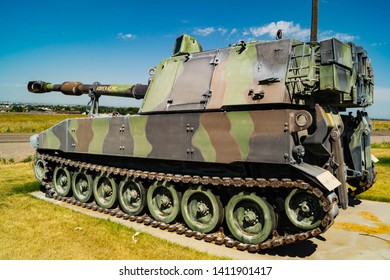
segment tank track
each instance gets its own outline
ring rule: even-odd
[[[224,245],[229,248],[234,248],[241,251],[247,251],[253,253],[263,250],[270,249],[315,237],[326,231],[333,223],[336,215],[334,210],[338,202],[337,197],[326,197],[324,193],[318,188],[312,186],[302,180],[280,179],[272,178],[268,179],[260,178],[255,179],[251,178],[246,178],[214,177],[159,173],[139,170],[131,170],[77,161],[57,156],[53,156],[48,154],[37,154],[36,158],[42,159],[49,163],[54,165],[59,164],[81,170],[87,170],[101,174],[105,173],[115,175],[122,179],[129,178],[139,178],[143,180],[158,181],[166,181],[174,183],[178,185],[181,183],[185,185],[199,185],[215,187],[219,186],[223,187],[244,188],[252,190],[255,188],[268,188],[275,190],[282,188],[288,189],[297,188],[305,190],[311,190],[318,199],[322,201],[325,214],[319,226],[313,229],[297,233],[286,234],[281,237],[275,229],[269,239],[259,244],[246,244],[236,240],[232,237],[225,235],[223,228],[216,232],[206,234],[189,229],[184,223],[178,222],[172,224],[168,224],[157,221],[147,214],[143,214],[139,216],[131,216],[123,212],[119,206],[114,209],[105,209],[97,205],[95,201],[88,203],[83,203],[77,200],[73,197],[63,197],[56,194],[54,190],[53,183],[49,180],[45,179],[41,181],[46,190],[46,196],[72,204],[80,207],[89,209],[134,222],[139,223],[156,228],[199,240],[218,245]],[[51,172],[47,169],[46,173]],[[45,176],[47,179],[51,176]]]

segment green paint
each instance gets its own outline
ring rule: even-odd
[[[362,119],[358,126],[355,130],[351,137],[351,139],[349,145],[350,150],[352,150],[356,148],[356,147],[360,147],[364,153],[364,158],[365,158],[364,162],[365,166],[366,169],[371,168],[372,164],[371,157],[371,146],[365,146],[363,142],[362,144],[362,139],[363,135],[366,131],[370,132],[371,131],[370,126],[367,119],[366,118],[362,118]]]
[[[104,140],[108,133],[109,129],[109,118],[95,118],[92,123],[92,127],[93,135],[94,135],[89,147],[89,152],[92,153],[102,153],[103,149]]]
[[[147,116],[130,116],[129,119],[130,128],[134,143],[134,148],[133,155],[136,157],[144,157],[146,158],[152,150],[152,146],[148,140],[146,134],[146,126],[148,118]]]
[[[176,56],[185,54],[198,52],[202,51],[202,47],[201,46],[197,41],[196,39],[186,34],[184,34],[179,37],[176,40],[175,46],[173,52],[173,56]]]
[[[149,86],[148,91],[144,99],[141,109],[142,113],[153,111],[157,109],[161,110],[164,108],[157,108],[162,105],[162,106],[166,106],[166,104],[161,104],[168,99],[171,92],[177,76],[181,74],[183,70],[183,63],[181,58],[170,58],[161,62],[156,68],[154,76],[151,78],[151,82]]]
[[[77,145],[78,141],[76,133],[77,130],[79,125],[79,120],[77,119],[69,119],[68,122],[68,131],[70,135],[72,135],[73,138]]]
[[[192,145],[200,150],[201,153],[205,162],[216,162],[216,152],[214,148],[207,132],[203,126],[201,124],[194,134],[192,141]]]
[[[60,140],[54,133],[52,128],[51,128],[47,130],[46,129],[45,136],[43,142],[43,147],[40,148],[51,149],[59,149],[60,147]]]
[[[367,122],[364,117],[361,122],[360,122],[358,126],[354,131],[354,132],[351,137],[349,144],[349,148],[352,150],[357,147],[360,147],[362,144],[362,136],[365,130],[370,130]]]
[[[236,47],[231,49],[229,57],[225,64],[224,75],[225,80],[227,86],[223,104],[226,105],[247,104],[246,97],[249,90],[254,84],[253,77],[253,70],[254,64],[257,60],[257,54],[255,45],[248,45],[245,50],[241,54],[239,51],[242,47]],[[248,92],[244,92],[242,90],[247,88],[248,90]]]
[[[238,144],[240,151],[242,160],[246,160],[250,151],[250,138],[253,133],[254,129],[254,124],[249,112],[228,112],[227,116],[231,124],[231,128],[230,133]]]

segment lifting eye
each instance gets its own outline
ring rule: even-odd
[[[304,130],[309,128],[312,124],[313,120],[311,114],[306,111],[303,110],[293,113],[290,114],[290,125],[292,126],[291,129],[292,132],[296,132]]]
[[[151,68],[148,70],[148,74],[151,76],[153,76],[155,73],[156,68],[155,70],[155,68]]]
[[[279,29],[276,34],[276,40],[280,40],[283,39],[283,30],[281,29]]]

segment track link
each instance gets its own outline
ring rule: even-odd
[[[281,189],[291,189],[296,188],[306,190],[310,190],[318,199],[322,201],[322,206],[325,214],[319,226],[310,230],[292,234],[285,234],[281,237],[275,229],[271,237],[267,240],[259,244],[248,244],[242,243],[229,236],[225,235],[222,227],[219,231],[207,234],[192,230],[182,223],[169,224],[157,221],[146,214],[139,216],[131,216],[125,213],[118,207],[115,209],[105,209],[99,206],[95,202],[87,203],[82,203],[73,197],[63,197],[56,194],[49,176],[50,170],[46,167],[46,173],[44,177],[41,181],[46,190],[47,196],[84,208],[89,209],[134,222],[139,223],[156,228],[199,240],[218,245],[224,245],[229,248],[235,248],[241,251],[247,251],[253,253],[263,250],[269,249],[305,240],[319,235],[327,230],[333,223],[337,211],[333,211],[338,202],[336,198],[332,197],[328,198],[321,190],[301,180],[281,179],[272,178],[268,179],[261,178],[215,177],[160,173],[141,170],[125,169],[79,161],[75,161],[61,157],[44,154],[37,154],[37,159],[43,160],[49,164],[54,166],[59,164],[77,169],[101,173],[112,174],[122,179],[129,178],[139,178],[144,180],[173,182],[180,187],[179,184],[190,185],[201,185],[214,187],[218,186],[223,187],[230,187],[238,189],[243,188],[255,190],[255,188]]]

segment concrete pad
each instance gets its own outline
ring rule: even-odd
[[[319,260],[353,260],[357,259],[376,260],[385,260],[390,259],[390,203],[383,203],[361,200],[363,201],[356,200],[351,202],[353,205],[346,210],[341,210],[332,227],[321,236],[293,244],[270,250],[262,251],[255,254],[236,250],[212,244],[165,231],[141,224],[118,218],[52,199],[46,198],[44,193],[40,192],[35,192],[31,194],[37,198],[98,218],[107,219],[134,229],[139,232],[146,232],[166,240],[212,254],[229,258],[241,260],[257,259],[260,260],[287,260],[296,259]]]

